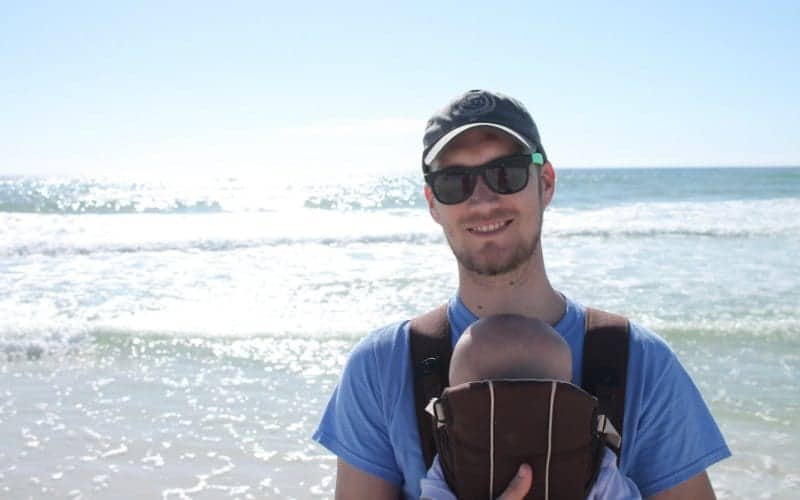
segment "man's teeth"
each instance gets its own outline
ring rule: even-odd
[[[474,227],[469,230],[480,233],[486,233],[496,231],[503,227],[505,224],[505,222],[498,222],[493,224],[478,226]]]

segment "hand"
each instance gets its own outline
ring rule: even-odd
[[[517,474],[511,481],[506,489],[496,500],[522,500],[531,488],[533,479],[531,466],[522,463],[519,468]]]

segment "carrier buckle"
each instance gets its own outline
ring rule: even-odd
[[[446,415],[443,406],[441,402],[438,398],[432,398],[428,404],[425,408],[426,412],[433,416],[437,426],[437,428],[444,426],[446,421]]]

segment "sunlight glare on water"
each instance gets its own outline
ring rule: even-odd
[[[180,181],[13,178],[0,179],[0,444],[0,497],[329,498],[333,492],[336,460],[310,439],[351,347],[372,329],[411,317],[445,300],[456,289],[456,265],[439,227],[429,217],[419,177],[292,180],[286,185],[267,175],[262,181],[230,179]],[[649,327],[669,341],[715,414],[735,456],[710,469],[719,498],[794,498],[800,474],[796,461],[800,367],[800,281],[799,175],[797,169],[735,170],[679,170],[685,181],[663,190],[668,171],[562,171],[556,203],[545,213],[543,247],[549,278],[558,290],[583,303],[621,313]]]

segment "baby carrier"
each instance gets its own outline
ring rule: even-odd
[[[506,488],[522,462],[530,464],[534,471],[533,489],[525,499],[584,499],[594,483],[606,444],[620,457],[628,350],[629,326],[626,318],[587,308],[583,360],[583,389],[566,382],[547,380],[501,380],[473,382],[447,388],[451,349],[450,330],[444,305],[412,321],[410,326],[412,360],[415,371],[415,392],[418,427],[426,467],[430,467],[434,454],[438,451],[444,475],[450,487],[459,499],[495,498]]]

